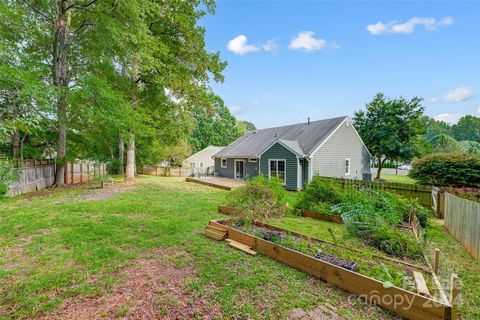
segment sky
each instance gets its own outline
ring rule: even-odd
[[[480,115],[480,1],[427,2],[405,1],[401,2],[359,1],[233,1],[217,0],[216,13],[202,19],[201,23],[206,29],[206,44],[209,51],[219,51],[223,60],[228,62],[223,83],[212,83],[213,91],[220,96],[238,119],[251,121],[259,128],[303,122],[309,117],[314,120],[346,115],[351,117],[380,91],[390,98],[422,96],[426,115],[452,123],[465,114]]]

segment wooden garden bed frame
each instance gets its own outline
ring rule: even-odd
[[[227,231],[227,238],[248,246],[253,250],[285,264],[310,274],[370,302],[392,311],[408,319],[417,320],[433,319],[446,320],[452,319],[452,308],[450,302],[427,297],[396,287],[384,288],[383,283],[377,280],[312,257],[299,252],[243,232],[221,223],[223,220],[210,220],[209,225]],[[296,233],[255,221],[256,225],[280,231]]]
[[[448,299],[436,275],[438,268],[438,251],[435,252],[433,268],[429,262],[429,258],[425,257],[429,269],[403,261],[388,257],[376,256],[378,258],[410,266],[422,271],[431,273],[435,284],[439,292],[439,298],[425,297],[398,287],[384,288],[383,283],[377,280],[323,261],[294,250],[270,242],[219,223],[220,220],[211,220],[209,224],[226,230],[229,238],[249,246],[254,250],[290,266],[301,270],[358,296],[372,303],[379,305],[408,319],[438,319],[453,320],[457,319],[457,307],[455,302],[458,294],[456,288],[457,275],[452,275],[451,286],[450,299]],[[358,251],[352,248],[315,238],[267,224],[255,221],[255,225],[278,231],[282,231],[304,239],[325,243],[348,250]],[[241,215],[242,211],[233,207],[225,206],[219,206],[219,212],[228,215]]]

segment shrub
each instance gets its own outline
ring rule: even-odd
[[[4,197],[8,190],[8,186],[11,182],[15,181],[18,177],[18,175],[12,162],[5,161],[1,161],[0,164],[0,199]]]
[[[470,187],[480,187],[480,155],[473,155],[453,153],[447,153],[443,154],[436,154],[414,161],[412,170],[410,172],[410,176],[416,179],[421,183],[439,186]]]
[[[310,183],[305,186],[305,190],[301,194],[295,206],[296,211],[311,210],[320,213],[329,213],[329,208],[330,206],[339,202],[342,195],[342,190],[338,183],[332,180],[322,178],[318,176],[315,176]]]
[[[243,211],[248,219],[266,220],[266,219],[284,214],[287,208],[286,203],[286,192],[281,181],[277,178],[267,179],[264,175],[260,175],[246,181],[245,187],[239,188],[231,192],[228,196],[229,205],[231,205]]]

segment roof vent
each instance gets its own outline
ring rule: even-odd
[[[275,133],[274,137],[277,138],[277,133]]]
[[[310,117],[308,117],[307,119],[307,123],[309,126],[310,122]]]

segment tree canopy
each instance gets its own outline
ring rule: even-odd
[[[355,113],[353,121],[359,133],[370,151],[377,159],[379,163],[379,168],[377,174],[377,179],[380,178],[382,167],[387,160],[408,161],[420,153],[419,142],[424,131],[424,125],[421,119],[424,109],[421,103],[422,99],[415,97],[409,100],[402,98],[392,99],[385,97],[382,93],[378,93],[371,102],[366,105],[366,110],[361,110]]]

